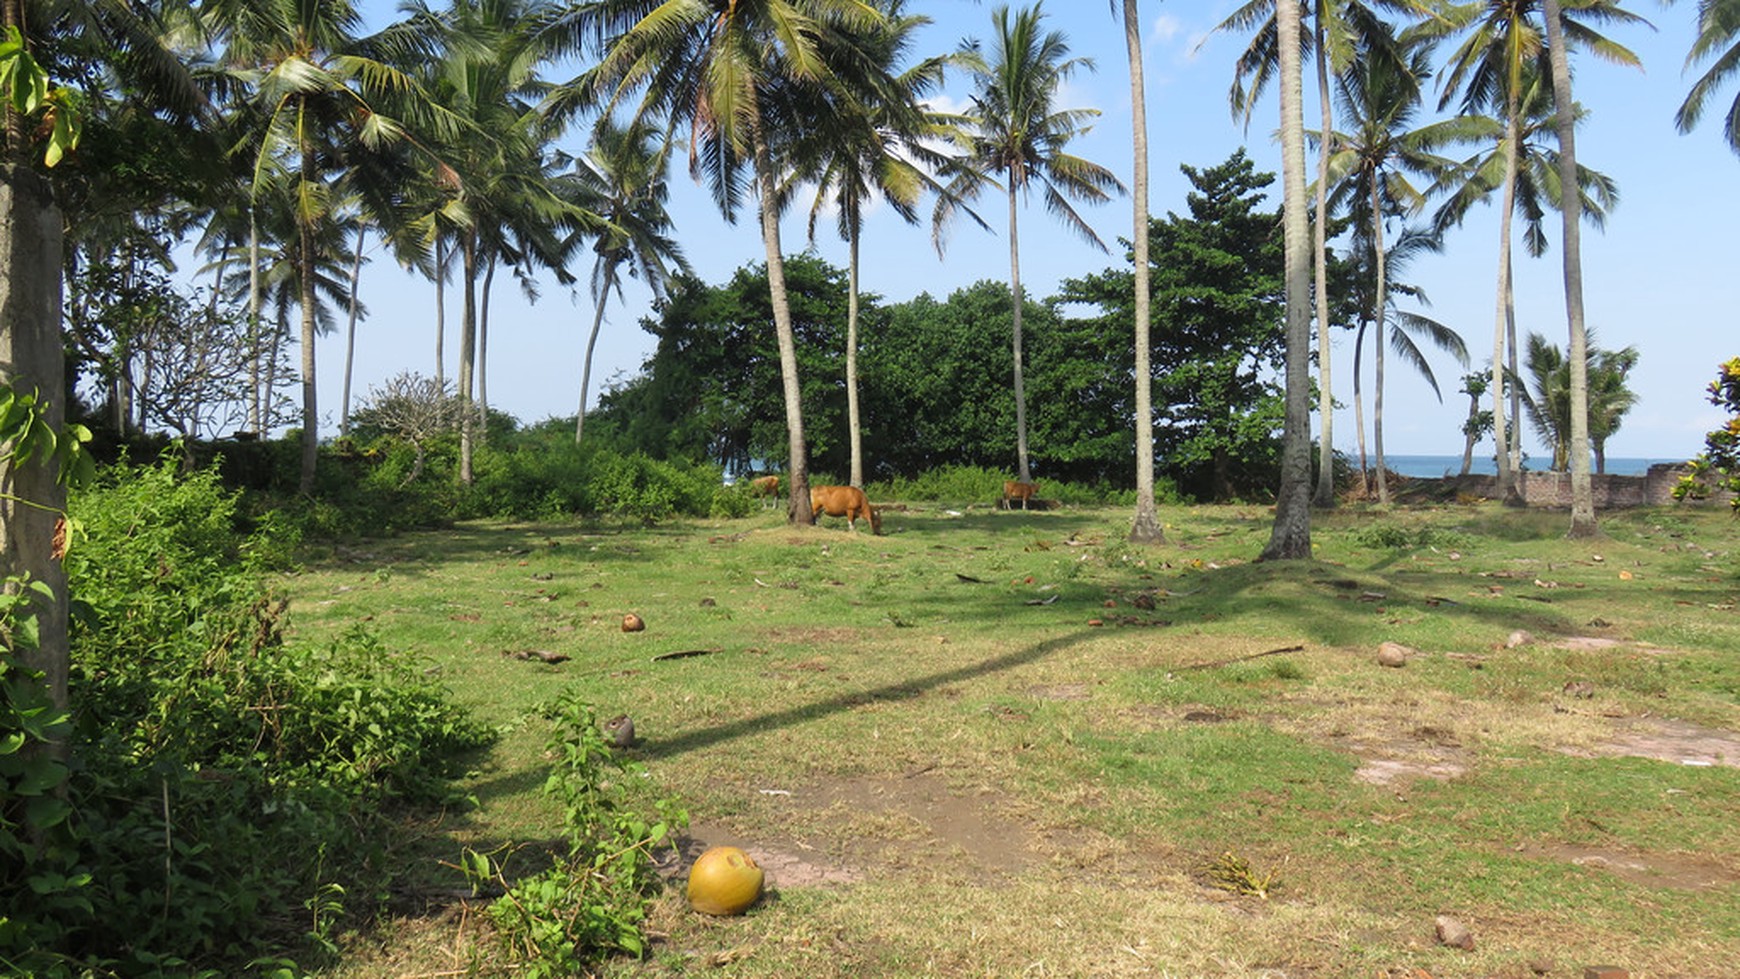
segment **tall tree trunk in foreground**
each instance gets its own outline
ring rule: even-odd
[[[61,297],[62,222],[48,182],[24,166],[0,163],[0,378],[21,394],[35,394],[44,410],[44,421],[58,432],[64,420],[65,386]],[[36,649],[19,648],[11,652],[24,668],[41,672],[56,709],[67,710],[69,661],[67,584],[55,543],[57,525],[67,503],[55,460],[38,456],[19,466],[0,462],[0,578],[24,575],[51,588],[53,598],[37,600],[30,609],[40,628]]]
[[[1134,266],[1135,448],[1137,475],[1136,510],[1129,539],[1133,543],[1153,544],[1164,543],[1164,531],[1158,519],[1155,497],[1152,392],[1148,149],[1144,73],[1138,0],[1123,0],[1123,16],[1131,85],[1133,147],[1133,230],[1132,241]]]
[[[849,254],[848,276],[849,280],[846,363],[846,374],[850,452],[850,485],[862,488],[864,479],[862,451],[861,421],[857,371],[858,333],[860,306],[859,285],[859,228],[854,224],[848,244]]]
[[[299,297],[301,326],[300,335],[301,351],[302,423],[300,472],[298,486],[299,493],[306,495],[313,492],[318,454],[318,423],[315,346],[317,329],[315,280],[318,258],[312,217],[303,216],[298,219]],[[302,150],[301,178],[305,187],[315,183],[318,177],[314,147],[306,144]]]
[[[357,241],[354,253],[350,281],[349,312],[341,408],[340,435],[348,435],[349,431],[351,396],[354,365],[354,351],[358,316],[360,275],[366,234],[366,226],[359,225]]]
[[[1568,533],[1573,538],[1590,537],[1598,534],[1590,473],[1590,450],[1588,416],[1587,343],[1584,314],[1580,244],[1581,203],[1574,146],[1574,107],[1565,34],[1558,0],[1545,0],[1544,4],[1555,105],[1555,120],[1560,152],[1559,163],[1562,197],[1564,286],[1569,327],[1570,408],[1570,463],[1572,495],[1571,524]]]
[[[1505,399],[1505,356],[1508,338],[1512,355],[1515,351],[1514,336],[1507,331],[1513,299],[1513,267],[1511,258],[1519,148],[1519,96],[1513,86],[1507,98],[1505,147],[1505,172],[1500,211],[1501,233],[1499,273],[1490,386],[1492,395],[1498,495],[1507,503],[1521,503],[1514,465],[1517,457],[1512,451],[1512,444],[1520,446],[1521,429],[1519,417],[1513,409],[1507,418]]]
[[[1028,450],[1023,361],[1023,317],[1024,295],[1020,280],[1019,247],[1017,224],[1017,187],[1012,173],[1008,190],[1012,316],[1013,391],[1016,411],[1018,474],[1017,478],[1023,482],[1031,482]]]
[[[1319,365],[1319,410],[1320,422],[1319,467],[1314,504],[1324,508],[1334,507],[1336,500],[1333,455],[1333,417],[1334,405],[1331,371],[1332,359],[1327,278],[1328,169],[1333,143],[1334,122],[1324,24],[1325,20],[1324,0],[1319,0],[1313,22],[1318,93],[1321,113],[1320,144],[1316,170],[1315,221],[1312,231],[1314,281],[1313,298],[1316,315]]]
[[[1285,399],[1286,403],[1280,481],[1271,539],[1261,555],[1264,560],[1311,558],[1310,524],[1310,423],[1308,399],[1311,304],[1310,295],[1311,267],[1306,196],[1300,50],[1297,44],[1279,43],[1278,48],[1284,200],[1283,223],[1285,242]],[[1301,24],[1300,0],[1276,0],[1277,35],[1283,39],[1298,37]]]
[[[780,361],[788,434],[788,520],[794,523],[809,523],[813,520],[809,491],[806,444],[804,439],[801,400],[794,332],[784,271],[777,212],[775,180],[772,157],[762,132],[758,106],[751,100],[751,111],[755,115],[752,124],[753,161],[760,199],[760,217]]]

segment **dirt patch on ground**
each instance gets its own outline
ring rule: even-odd
[[[1633,883],[1653,887],[1687,890],[1712,890],[1729,886],[1740,880],[1740,874],[1711,860],[1683,854],[1641,854],[1609,849],[1568,845],[1525,848],[1522,852],[1525,856],[1565,861],[1576,865],[1604,870]]]
[[[661,867],[669,877],[685,876],[694,860],[709,847],[729,844],[744,849],[765,869],[771,886],[829,886],[858,882],[871,870],[946,866],[950,874],[983,881],[1014,875],[1034,863],[1031,827],[1003,811],[1006,801],[994,792],[961,793],[934,771],[909,775],[875,776],[829,780],[775,795],[778,805],[829,815],[828,824],[838,828],[825,839],[748,838],[720,825],[696,823],[677,842],[677,849]]]
[[[1740,768],[1740,734],[1677,721],[1631,721],[1623,725],[1611,739],[1585,747],[1560,749],[1566,753],[1578,757],[1633,757],[1653,759],[1698,767],[1720,766]]]

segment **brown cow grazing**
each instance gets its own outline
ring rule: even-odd
[[[855,532],[855,520],[860,517],[868,517],[873,533],[880,535],[880,518],[862,491],[855,486],[813,486],[811,490],[812,523],[816,523],[821,514],[846,518],[850,529]]]
[[[765,500],[763,507],[777,503],[777,497],[779,490],[779,478],[776,474],[751,479],[750,484],[752,497]]]
[[[1012,509],[1012,502],[1017,499],[1021,501],[1022,509],[1027,510],[1029,501],[1037,496],[1038,484],[1034,482],[1024,482],[1011,480],[1005,482],[1002,503],[1005,509]]]

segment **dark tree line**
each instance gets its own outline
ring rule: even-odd
[[[1282,289],[1278,215],[1266,199],[1274,175],[1258,172],[1242,151],[1216,167],[1183,169],[1194,186],[1184,213],[1150,222],[1153,392],[1157,472],[1186,495],[1203,499],[1268,496],[1276,483],[1283,404],[1280,386]],[[1005,468],[1016,452],[1005,340],[1011,327],[1011,293],[1003,283],[982,281],[940,298],[925,294],[897,304],[862,296],[860,365],[866,477],[881,480],[949,464]],[[722,286],[684,278],[643,326],[659,342],[639,374],[605,395],[593,429],[620,446],[660,457],[712,460],[732,471],[776,467],[784,446],[779,367],[771,333],[765,268],[742,268]],[[1063,284],[1057,297],[1028,301],[1023,311],[1034,477],[1126,487],[1133,484],[1134,352],[1131,345],[1133,258],[1127,253],[1120,265]],[[811,256],[789,258],[786,276],[799,352],[809,456],[816,471],[843,477],[850,467],[843,352],[848,294],[847,273]]]

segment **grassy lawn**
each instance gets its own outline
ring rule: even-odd
[[[504,737],[466,783],[478,806],[430,826],[422,871],[431,888],[383,929],[352,937],[342,979],[499,973],[477,909],[442,895],[463,847],[491,851],[528,872],[561,818],[541,794],[549,726],[538,709],[572,687],[606,716],[632,716],[651,796],[674,796],[690,814],[688,857],[717,842],[741,845],[769,869],[771,892],[747,916],[719,920],[690,913],[677,885],[655,907],[653,955],[600,967],[609,976],[1533,976],[1581,976],[1587,964],[1620,964],[1635,977],[1740,975],[1740,528],[1722,508],[1605,513],[1599,541],[1565,541],[1568,516],[1483,505],[1317,514],[1314,563],[1255,563],[1273,519],[1263,507],[1165,508],[1166,545],[1130,547],[1126,510],[1015,511],[890,506],[881,536],[785,526],[781,514],[644,529],[584,524],[486,524],[333,548],[284,581],[301,637],[369,628],[391,649],[421,655]],[[1452,915],[1473,934],[1472,950],[1438,943],[1436,917]],[[1383,642],[1409,647],[1399,668],[1377,663]],[[1241,889],[1211,871],[1236,867],[1254,887]],[[516,656],[529,650],[569,657],[556,664]],[[644,632],[620,630],[628,612],[645,618]]]

